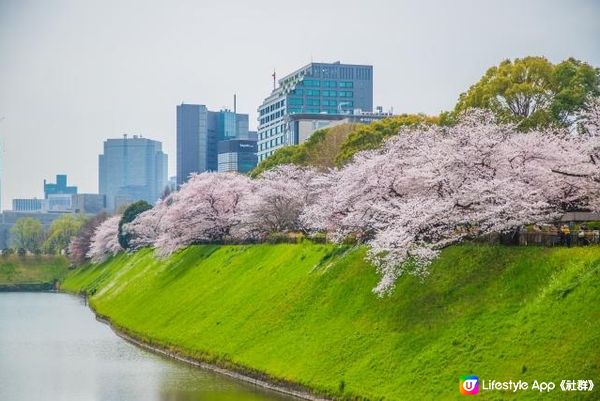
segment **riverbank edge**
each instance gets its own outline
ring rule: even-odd
[[[0,292],[47,292],[56,291],[58,283],[56,280],[49,282],[43,282],[21,283],[0,283]]]
[[[148,351],[197,367],[226,376],[247,383],[273,391],[305,400],[314,401],[329,401],[333,399],[326,398],[299,384],[291,382],[286,382],[268,377],[265,373],[253,372],[242,366],[236,365],[228,365],[227,367],[191,357],[187,355],[179,350],[170,350],[164,345],[156,343],[151,343],[134,334],[129,330],[113,323],[110,317],[98,313],[90,303],[86,302],[87,305],[94,314],[98,321],[105,324],[110,327],[115,334],[126,341]],[[64,291],[61,291],[72,295],[78,295],[87,299],[87,294],[75,294]]]

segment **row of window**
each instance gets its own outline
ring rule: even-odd
[[[283,132],[283,125],[277,125],[276,127],[263,131],[259,133],[259,140],[263,140],[268,138],[281,132]]]
[[[284,106],[284,100],[281,100],[268,106],[264,108],[260,109],[260,116],[265,115]]]
[[[275,138],[270,140],[270,141],[259,144],[259,151],[265,150],[271,148],[275,146],[282,145],[283,143],[283,136],[282,136]]]
[[[334,88],[338,86],[342,88],[353,88],[353,81],[343,81],[339,82],[326,80],[322,81],[310,79],[305,79],[298,84],[308,87],[327,87]]]
[[[319,114],[323,113],[330,114],[337,114],[338,110],[334,108],[332,109],[311,108],[297,107],[291,107],[288,109],[288,113],[291,114],[307,113],[312,114]]]
[[[288,104],[292,106],[301,106],[305,104],[311,106],[317,106],[321,105],[326,106],[338,106],[338,101],[331,99],[325,99],[321,100],[316,98],[307,98],[305,103],[302,98],[288,98]],[[353,107],[353,101],[344,101],[339,103],[343,105],[343,106],[348,107]]]
[[[284,114],[284,109],[283,109],[274,113],[263,118],[260,118],[260,124],[262,125],[278,118],[283,116]]]
[[[308,90],[300,91],[296,90],[291,94],[296,95],[300,95],[300,97],[303,93],[308,96],[312,96],[335,97],[337,96],[342,97],[353,97],[353,91],[342,91],[328,90],[306,89]],[[302,104],[300,103],[290,103],[298,98],[289,98],[289,104]]]

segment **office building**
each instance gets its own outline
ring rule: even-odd
[[[258,109],[258,162],[262,161],[281,147],[298,143],[291,131],[289,117],[294,114],[327,115],[349,115],[373,112],[373,67],[369,65],[359,65],[336,63],[311,63],[278,80],[272,92]]]
[[[231,172],[246,173],[256,167],[257,161],[257,144],[256,140],[242,139],[233,139],[218,142],[218,172]]]
[[[23,198],[19,199],[12,199],[12,211],[17,212],[41,212],[42,208],[42,200],[35,198]]]
[[[234,139],[244,139],[249,138],[250,134],[248,130],[248,115],[228,110],[222,110],[217,112],[209,111],[205,105],[193,104],[182,104],[177,106],[177,185],[179,186],[186,182],[190,174],[208,171],[218,171],[218,142]]]
[[[109,211],[115,210],[116,200],[121,204],[144,200],[151,204],[155,203],[160,197],[167,184],[167,156],[162,150],[162,143],[135,135],[131,138],[124,134],[123,139],[109,139],[104,142],[104,152],[99,157],[99,193],[106,196],[106,206]]]
[[[56,183],[50,183],[44,180],[44,198],[47,199],[51,195],[77,194],[77,186],[67,186],[67,175],[62,174],[60,175],[56,175]]]
[[[42,200],[42,212],[46,213],[49,212],[71,212],[73,194],[48,194],[46,199]]]
[[[102,212],[106,210],[106,196],[102,194],[91,194],[88,193],[84,194],[80,194],[72,195],[71,210],[75,213],[93,214],[97,214]]]

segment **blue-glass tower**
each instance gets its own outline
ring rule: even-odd
[[[199,173],[207,171],[218,171],[218,142],[239,139],[247,139],[249,135],[249,122],[248,115],[233,112],[229,110],[222,110],[217,112],[209,111],[205,105],[191,104],[182,104],[177,106],[177,185],[179,186],[186,182],[192,173]]]
[[[271,94],[258,109],[258,162],[262,161],[282,146],[297,144],[298,140],[292,133],[287,116],[295,114],[314,114],[316,120],[321,114],[334,115],[351,115],[357,112],[373,112],[373,67],[369,65],[361,65],[336,63],[311,63],[288,75],[278,80],[278,86],[274,88]]]

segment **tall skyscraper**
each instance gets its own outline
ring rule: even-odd
[[[284,146],[298,144],[298,135],[293,132],[289,116],[296,114],[312,115],[313,120],[319,120],[319,115],[349,115],[365,113],[371,113],[373,109],[373,67],[369,65],[362,65],[342,64],[338,61],[334,63],[311,63],[288,75],[278,80],[278,84],[258,109],[259,114],[258,139],[258,162],[264,160],[276,150]]]
[[[218,171],[218,142],[234,139],[249,139],[248,122],[248,115],[225,110],[217,112],[209,111],[205,105],[189,104],[182,104],[177,106],[177,186],[181,185],[186,182],[191,174],[207,171]]]
[[[167,156],[162,150],[161,142],[134,135],[131,139],[125,135],[122,139],[109,139],[104,142],[104,152],[99,157],[99,193],[106,196],[106,206],[108,210],[113,210],[123,204],[143,199],[152,205],[158,200],[166,187],[168,178],[167,171]]]

